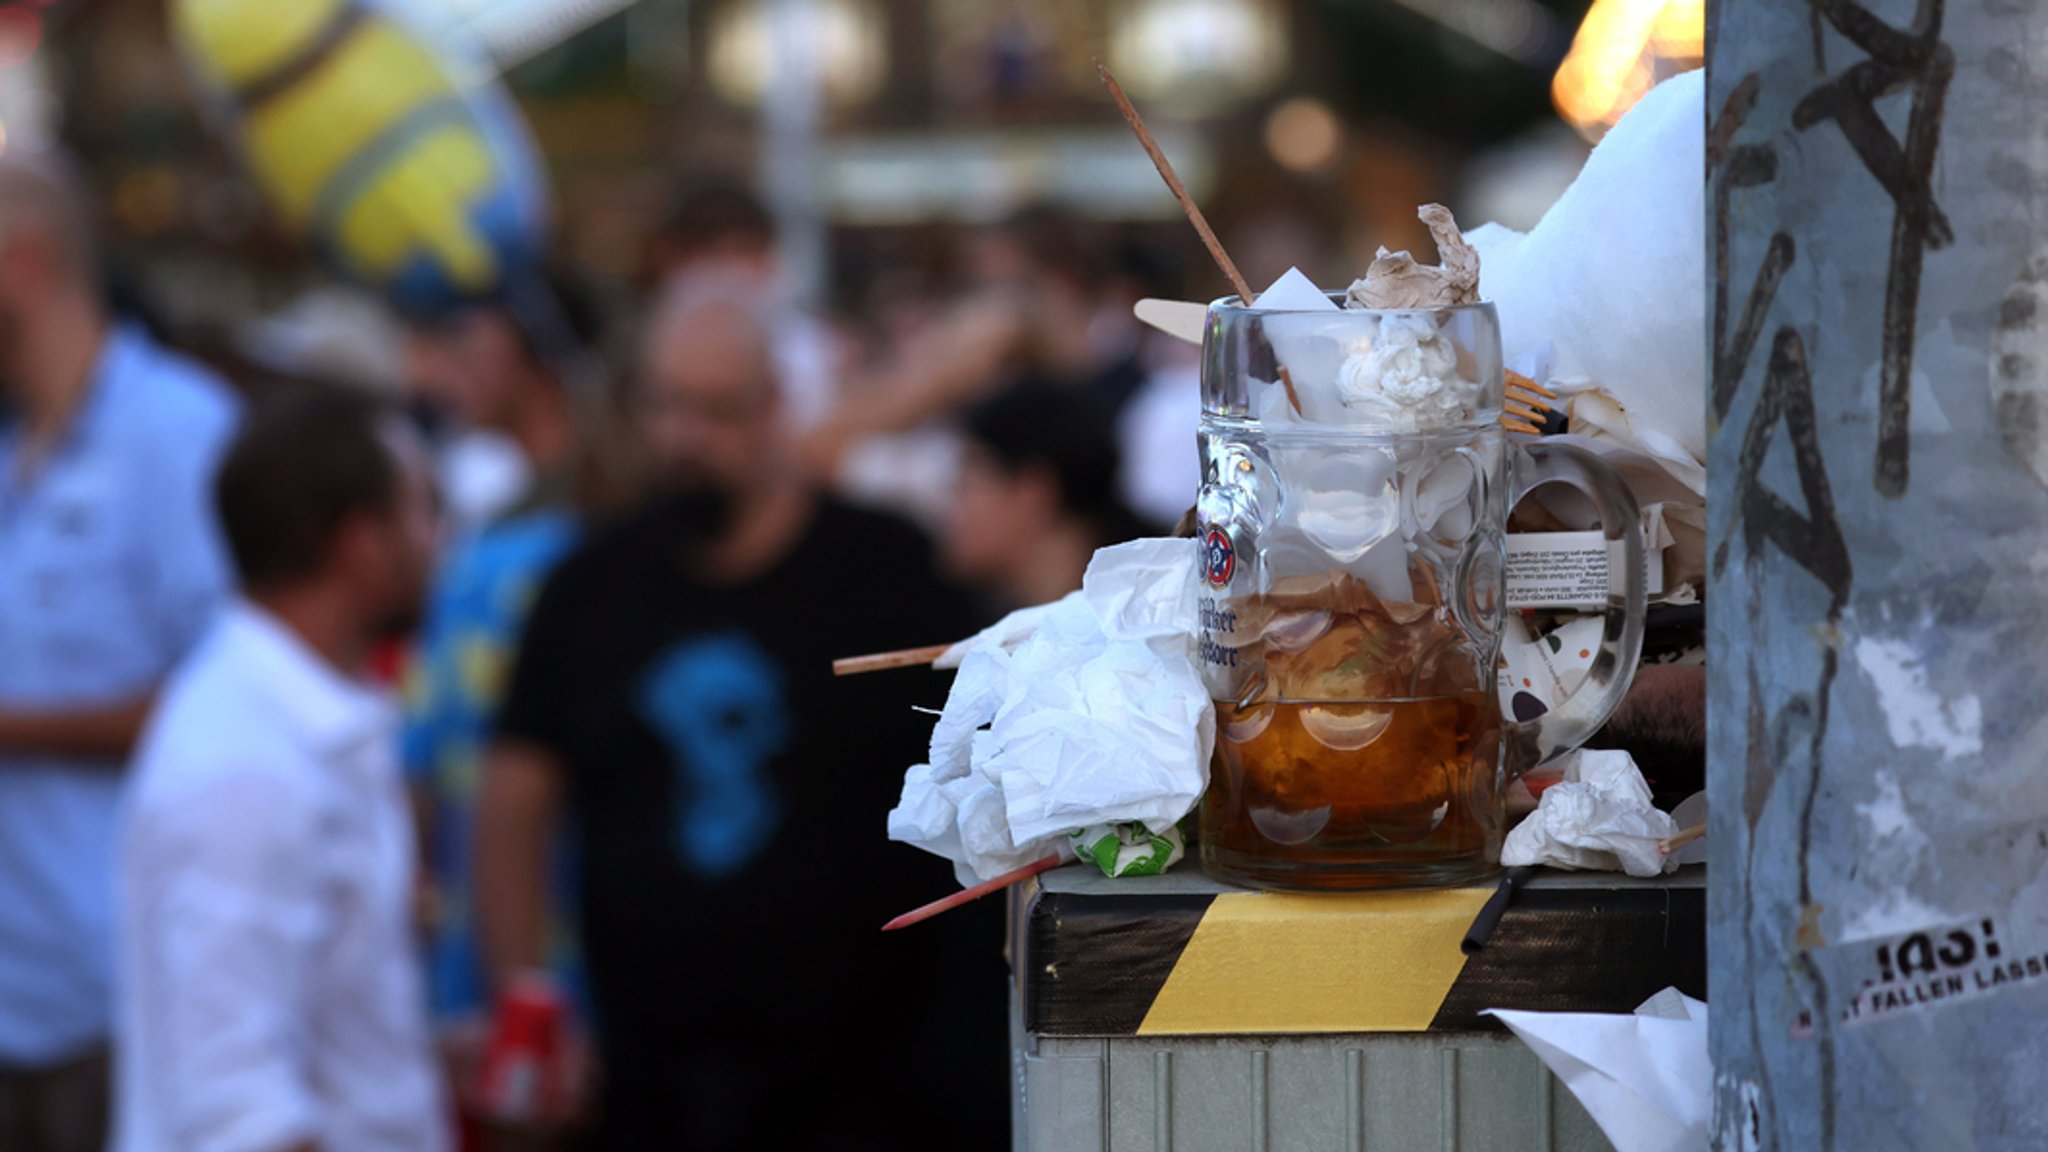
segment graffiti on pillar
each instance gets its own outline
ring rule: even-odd
[[[1753,830],[1782,774],[1798,796],[1780,799],[1797,807],[1796,873],[1803,928],[1798,968],[1814,1005],[1828,1002],[1827,980],[1810,953],[1820,941],[1809,854],[1833,687],[1838,671],[1837,630],[1850,601],[1854,572],[1822,449],[1806,338],[1797,322],[1771,323],[1781,287],[1800,256],[1800,240],[1785,228],[1772,232],[1750,265],[1731,250],[1733,203],[1742,192],[1775,182],[1781,165],[1773,132],[1738,141],[1763,94],[1761,74],[1751,73],[1734,86],[1707,136],[1715,281],[1711,320],[1714,360],[1709,413],[1718,428],[1747,388],[1755,389],[1728,488],[1736,526],[1712,557],[1715,577],[1725,577],[1732,540],[1739,533],[1749,574],[1758,580],[1761,560],[1773,550],[1819,582],[1827,597],[1816,676],[1804,685],[1749,670],[1749,770],[1745,776],[1744,817]],[[1792,128],[1803,134],[1831,124],[1895,207],[1881,322],[1881,373],[1872,483],[1884,498],[1901,497],[1909,483],[1911,377],[1923,258],[1953,242],[1953,230],[1932,192],[1932,173],[1954,53],[1941,39],[1942,0],[1921,0],[1910,28],[1894,28],[1852,0],[1808,0],[1816,17],[1815,65],[1824,76],[1792,100]],[[1834,1059],[1829,1020],[1823,1015],[1818,1037],[1820,1148],[1834,1143]],[[1866,58],[1828,76],[1818,28],[1823,21]],[[1763,478],[1772,447],[1782,437],[1790,451],[1798,492],[1780,492]],[[1878,112],[1881,101],[1909,99],[1903,141]]]
[[[1814,85],[1794,105],[1793,126],[1801,132],[1832,122],[1895,206],[1882,327],[1882,368],[1874,480],[1878,492],[1896,498],[1908,485],[1910,382],[1923,257],[1953,242],[1953,230],[1932,194],[1931,175],[1946,88],[1953,71],[1953,52],[1940,38],[1943,0],[1921,0],[1911,29],[1895,29],[1850,0],[1809,0],[1817,14],[1869,57]],[[1795,325],[1785,324],[1774,333],[1758,396],[1749,417],[1733,482],[1745,548],[1753,559],[1769,544],[1820,581],[1829,594],[1828,625],[1838,624],[1854,578],[1819,440],[1804,339]],[[1797,239],[1782,229],[1769,237],[1739,309],[1731,303],[1731,286],[1744,280],[1731,255],[1730,201],[1738,190],[1769,184],[1777,176],[1778,156],[1773,143],[1735,141],[1760,97],[1761,77],[1752,73],[1735,86],[1708,133],[1707,156],[1713,187],[1715,290],[1712,319],[1714,348],[1711,412],[1716,424],[1726,418],[1750,373],[1782,281],[1797,257]],[[1803,510],[1762,482],[1763,467],[1781,424],[1793,455]],[[1906,139],[1901,143],[1878,115],[1877,101],[1902,92],[1911,94]],[[1836,663],[1831,648],[1823,657],[1815,748],[1825,733],[1826,697]],[[1724,540],[1713,561],[1717,577],[1726,571],[1729,542]]]
[[[1785,323],[1775,333],[1760,390],[1745,429],[1733,487],[1747,552],[1756,558],[1768,542],[1820,581],[1830,596],[1829,622],[1836,621],[1847,602],[1853,575],[1819,441],[1811,378],[1803,339],[1794,325]],[[1796,258],[1797,242],[1787,231],[1775,232],[1767,244],[1732,332],[1730,226],[1731,196],[1735,189],[1765,184],[1775,178],[1778,160],[1773,145],[1732,143],[1756,101],[1760,78],[1751,74],[1736,87],[1709,135],[1709,164],[1719,169],[1714,191],[1716,284],[1713,317],[1715,364],[1712,401],[1716,422],[1725,419],[1754,361],[1754,355],[1785,274]],[[1764,483],[1761,472],[1781,424],[1793,452],[1803,511]],[[1729,557],[1727,540],[1715,556],[1715,574],[1723,574]]]
[[[1737,85],[1709,133],[1707,144],[1708,170],[1720,172],[1714,188],[1715,299],[1713,312],[1714,366],[1712,413],[1716,425],[1725,418],[1741,383],[1784,274],[1794,260],[1795,243],[1783,230],[1773,235],[1757,271],[1732,342],[1728,331],[1731,276],[1728,221],[1733,190],[1771,182],[1777,174],[1777,153],[1770,144],[1734,145],[1733,138],[1755,106],[1760,86],[1759,77],[1752,73]]]
[[[1821,452],[1813,396],[1813,384],[1801,335],[1788,324],[1776,332],[1760,395],[1743,439],[1738,470],[1738,497],[1746,551],[1757,556],[1767,541],[1822,583],[1830,595],[1829,620],[1835,622],[1846,605],[1853,574],[1845,540],[1834,510],[1834,500]],[[1759,475],[1781,421],[1791,446],[1805,512],[1760,482]]]
[[[1875,484],[1882,496],[1902,496],[1909,483],[1910,390],[1923,256],[1954,243],[1953,228],[1933,197],[1932,176],[1946,92],[1954,71],[1954,51],[1940,39],[1944,0],[1920,0],[1911,29],[1895,29],[1850,0],[1809,0],[1816,12],[1869,57],[1815,87],[1794,107],[1793,126],[1802,132],[1831,121],[1895,205],[1882,329],[1882,365]],[[1877,103],[1903,91],[1911,96],[1904,142],[1883,123]]]

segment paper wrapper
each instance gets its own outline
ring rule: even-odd
[[[1099,825],[1073,832],[1070,836],[1075,854],[1081,859],[1099,867],[1110,878],[1160,875],[1185,856],[1185,839],[1177,825],[1155,834],[1141,824],[1121,823],[1113,825]]]
[[[1713,1086],[1706,1004],[1667,987],[1631,1014],[1549,1013],[1495,1009],[1490,1012],[1523,1040],[1584,1106],[1618,1152],[1708,1152]]]

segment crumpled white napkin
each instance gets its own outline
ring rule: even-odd
[[[1493,224],[1475,229],[1466,237],[1481,253],[1482,293],[1498,307],[1505,350],[1511,358],[1548,340],[1555,352],[1554,378],[1588,380],[1617,405],[1599,417],[1604,430],[1620,436],[1632,430],[1648,454],[1702,464],[1705,458],[1706,292],[1703,189],[1704,139],[1704,71],[1696,70],[1666,80],[1636,104],[1594,150],[1577,179],[1534,229],[1525,236]]]
[[[1705,1152],[1709,1148],[1713,1083],[1706,1004],[1667,987],[1637,1008],[1635,1014],[1551,1013],[1495,1009],[1490,1012],[1520,1037],[1578,1098],[1618,1152]]]
[[[1259,294],[1254,303],[1254,308],[1270,310],[1341,312],[1341,307],[1299,269],[1291,267],[1263,292]]]
[[[1676,860],[1661,853],[1659,845],[1679,831],[1673,818],[1655,807],[1647,784],[1631,756],[1622,750],[1578,750],[1565,772],[1564,781],[1543,791],[1537,809],[1507,834],[1500,859],[1504,866],[1543,865],[1573,870],[1620,870],[1637,877],[1655,876],[1678,867]]]
[[[1707,380],[1704,202],[1704,72],[1694,71],[1668,79],[1637,103],[1595,149],[1574,184],[1527,235],[1489,223],[1465,237],[1481,253],[1482,295],[1497,305],[1505,351],[1517,369],[1558,391],[1571,423],[1569,442],[1601,455],[1616,467],[1643,507],[1662,503],[1677,545],[1666,557],[1668,586],[1703,579]]]
[[[1078,593],[1012,617],[946,654],[960,669],[932,737],[929,762],[908,769],[899,806],[888,816],[889,837],[950,858],[963,885],[986,880],[1056,852],[1071,856],[1070,831],[1131,820],[1163,834],[1191,810],[1205,790],[1215,729],[1213,706],[1190,651],[1198,628],[1195,589],[1196,541],[1153,538],[1099,550]]]

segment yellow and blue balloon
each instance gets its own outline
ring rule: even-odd
[[[183,56],[276,208],[343,272],[383,292],[405,311],[429,315],[499,294],[534,272],[542,257],[547,198],[538,160],[510,98],[488,70],[429,40],[395,15],[402,0],[172,0],[172,25]]]

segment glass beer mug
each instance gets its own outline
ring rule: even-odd
[[[1496,868],[1504,827],[1504,787],[1512,776],[1580,744],[1604,722],[1628,688],[1640,653],[1645,598],[1643,544],[1637,505],[1619,478],[1594,456],[1561,445],[1510,445],[1500,424],[1505,382],[1497,317],[1491,304],[1408,310],[1272,311],[1219,303],[1210,308],[1204,348],[1201,448],[1205,476],[1198,503],[1200,666],[1217,708],[1217,740],[1200,821],[1201,858],[1208,872],[1227,881],[1276,888],[1357,888],[1464,883]],[[1531,490],[1554,481],[1575,487],[1591,505],[1611,546],[1604,636],[1584,684],[1545,715],[1521,724],[1502,718],[1497,688],[1508,510]]]

